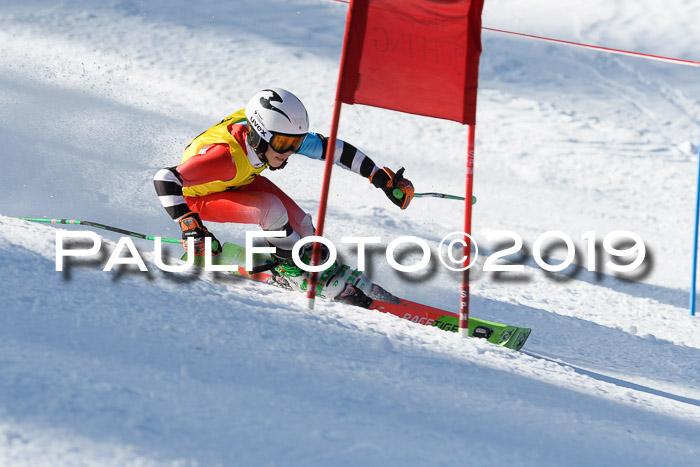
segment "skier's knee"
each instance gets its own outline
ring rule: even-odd
[[[302,237],[311,236],[315,234],[315,229],[313,225],[312,219],[310,215],[306,214],[299,224],[299,232]]]
[[[282,202],[276,196],[268,196],[266,203],[266,208],[261,217],[260,222],[260,226],[265,230],[283,230],[289,222],[289,219],[287,211]]]

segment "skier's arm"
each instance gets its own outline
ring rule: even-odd
[[[153,180],[155,189],[160,201],[172,219],[176,221],[190,211],[182,192],[183,186],[192,186],[216,180],[230,180],[236,176],[236,168],[233,163],[227,144],[214,144],[201,153],[193,157],[176,167],[165,168],[158,171]]]
[[[183,240],[191,237],[195,238],[195,254],[199,255],[203,253],[204,237],[213,237],[212,250],[215,254],[219,252],[220,248],[216,239],[207,229],[196,212],[192,212],[186,202],[182,190],[183,186],[191,186],[215,180],[223,179],[227,180],[236,177],[236,168],[232,161],[228,147],[224,144],[217,144],[210,147],[176,167],[162,169],[154,176],[154,187],[163,206],[174,221],[178,222],[183,232]]]
[[[174,222],[190,212],[189,208],[182,193],[183,186],[181,177],[176,167],[170,167],[159,170],[153,178],[154,187],[161,203]]]
[[[354,172],[368,179],[372,174],[378,168],[372,160],[365,154],[354,146],[337,138],[336,143],[336,149],[334,155],[334,163],[346,169]],[[326,137],[320,134],[309,132],[297,154],[320,160],[326,160],[328,141]]]
[[[177,167],[177,171],[179,174],[184,186],[194,186],[218,180],[230,180],[236,177],[237,169],[231,156],[231,150],[227,144],[221,143],[211,145],[188,159]]]
[[[368,179],[375,186],[381,189],[391,201],[402,209],[406,209],[413,197],[414,190],[411,181],[402,177],[403,171],[401,170],[396,174],[386,167],[379,167],[365,154],[354,146],[337,138],[334,159],[334,163],[346,169],[354,172]],[[329,143],[325,135],[309,132],[298,153],[314,159],[325,160]],[[395,190],[400,190],[402,196],[397,198]]]

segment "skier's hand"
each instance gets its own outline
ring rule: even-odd
[[[390,168],[383,167],[370,176],[370,182],[376,187],[382,189],[388,198],[396,205],[405,210],[409,205],[414,196],[414,188],[410,180],[403,177],[404,168],[400,168],[396,174]]]
[[[209,232],[206,227],[204,227],[198,213],[190,212],[178,220],[182,231],[182,235],[183,241],[194,237],[194,252],[195,256],[204,256],[205,252],[205,237],[212,237],[212,254],[216,255],[222,251],[221,245],[214,235]],[[187,251],[187,243],[185,243],[185,248]]]

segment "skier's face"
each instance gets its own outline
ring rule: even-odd
[[[284,153],[278,153],[270,146],[269,145],[265,153],[265,157],[266,157],[269,165],[274,168],[280,167],[288,158],[294,152],[290,150]]]

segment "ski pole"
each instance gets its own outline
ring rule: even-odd
[[[436,197],[446,199],[465,200],[465,197],[440,193],[428,192],[430,193],[414,193],[414,197]],[[405,169],[401,167],[394,176],[392,180],[393,186],[397,186],[399,182],[403,179],[403,173]],[[401,189],[397,188],[392,191],[392,195],[397,199],[401,200],[404,195]],[[477,202],[476,196],[472,196],[472,205]]]
[[[155,241],[156,237],[126,230],[117,227],[109,226],[89,221],[61,219],[33,218],[25,217],[15,217],[15,218],[31,222],[48,223],[61,224],[82,225],[115,232],[146,240]],[[273,269],[279,264],[278,260],[260,265],[255,266],[248,272],[252,275]],[[184,240],[161,237],[161,241],[168,243],[184,244]]]
[[[419,197],[436,197],[446,199],[465,200],[465,197],[440,193],[429,192],[427,193],[414,193],[414,197],[418,198]],[[403,192],[398,188],[393,191],[393,195],[398,199],[401,199],[403,196]],[[472,196],[472,204],[476,204],[477,199],[476,196]]]
[[[415,193],[414,196],[417,197],[435,197],[447,199],[465,200],[465,197],[458,196],[454,195],[450,195],[441,193],[436,193],[430,192],[428,193]],[[477,199],[476,196],[472,196],[472,204],[476,204]]]
[[[154,236],[146,235],[130,231],[115,227],[105,225],[89,221],[79,220],[57,219],[40,218],[20,217],[15,218],[32,222],[46,223],[61,224],[82,225],[119,233],[130,236],[147,240],[154,241],[156,237]],[[161,241],[168,243],[182,243],[182,240],[169,238],[161,238]]]

